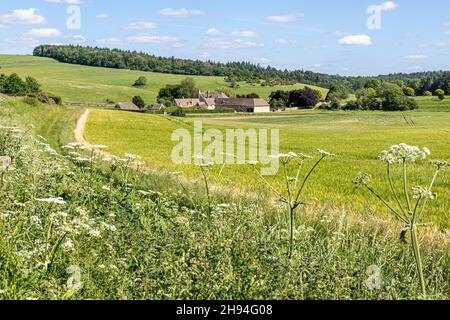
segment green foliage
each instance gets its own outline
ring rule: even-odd
[[[439,97],[438,98],[441,100],[444,100],[445,98],[445,91],[441,89],[437,89],[435,92],[435,95]]]
[[[423,94],[424,97],[431,97],[433,95],[431,91],[424,91]]]
[[[337,209],[308,205],[294,217],[294,224],[290,224],[283,209],[267,208],[260,202],[242,197],[236,202],[226,194],[212,193],[209,200],[195,185],[177,183],[165,175],[144,174],[133,168],[140,165],[133,155],[103,160],[97,147],[91,152],[83,153],[80,144],[68,144],[60,154],[51,148],[43,137],[33,138],[2,129],[0,133],[0,150],[13,158],[14,170],[7,170],[3,177],[0,196],[11,201],[0,201],[0,278],[2,282],[0,300],[38,300],[90,299],[100,300],[193,299],[276,299],[325,300],[330,299],[381,300],[422,298],[416,284],[411,281],[416,275],[413,269],[414,258],[405,252],[405,246],[392,235],[389,225],[382,224],[365,211],[364,222],[356,226],[350,212]],[[448,300],[449,255],[445,247],[434,245],[422,249],[424,276],[428,285],[428,294],[435,299]],[[383,267],[383,285],[374,291],[367,287],[367,268],[372,265]],[[294,225],[291,250],[292,254],[289,260],[286,239],[290,225]],[[311,187],[318,186],[312,179]],[[59,112],[64,108],[54,108]]]
[[[249,93],[251,94],[236,95],[237,98],[242,98],[257,99],[261,97],[258,94],[254,93]]]
[[[0,75],[0,92],[8,95],[17,96],[24,96],[28,94],[36,94],[41,92],[41,88],[37,80],[31,77],[26,77],[25,82],[17,73],[13,73],[9,76],[5,75],[4,74]]]
[[[138,87],[144,86],[147,85],[147,78],[143,76],[141,76],[134,82],[133,86]]]
[[[333,97],[340,100],[344,100],[348,98],[348,92],[346,88],[341,85],[332,85],[330,88],[330,89],[326,98],[326,101],[329,101],[333,99]]]
[[[144,109],[146,105],[145,102],[141,96],[135,96],[132,98],[132,102],[140,109]]]
[[[313,89],[314,93],[315,94],[318,101],[322,100],[323,98],[323,94],[321,90],[317,89]]]
[[[403,91],[406,96],[410,96],[411,97],[415,96],[415,90],[411,87],[405,87],[404,86]]]
[[[194,78],[186,78],[181,81],[179,85],[166,85],[166,87],[160,89],[158,96],[158,102],[166,104],[171,102],[175,99],[188,98],[194,98],[198,97],[199,90],[196,85]]]
[[[176,117],[185,117],[186,115],[185,110],[184,112],[183,108],[176,108],[174,111],[170,112],[170,115]]]
[[[371,78],[373,79],[368,79],[366,83],[364,84],[364,88],[367,89],[372,89],[376,91],[378,90],[381,85],[381,84],[380,80]]]

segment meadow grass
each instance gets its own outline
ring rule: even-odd
[[[61,96],[64,102],[85,103],[105,103],[107,99],[117,102],[124,101],[130,101],[134,95],[141,95],[147,103],[155,102],[160,88],[168,84],[177,84],[188,76],[114,69],[84,66],[60,63],[52,59],[30,56],[0,55],[1,73],[18,73],[21,77],[34,76],[42,85],[44,90]],[[303,88],[303,84],[288,86],[265,87],[252,85],[241,82],[239,87],[233,90],[237,94],[243,94],[256,93],[266,100],[272,91],[279,90],[291,90]],[[215,90],[228,86],[223,77],[192,76],[201,90]],[[141,76],[147,77],[148,85],[139,88],[133,87],[133,83]],[[325,95],[327,90],[321,89]]]
[[[367,216],[359,225],[352,222],[352,210],[325,205],[303,207],[296,216],[291,258],[287,259],[287,249],[289,222],[284,208],[262,206],[263,202],[242,196],[239,201],[232,200],[226,193],[214,192],[207,200],[203,189],[169,177],[160,172],[153,175],[134,170],[132,154],[123,159],[102,159],[92,152],[84,153],[74,144],[55,152],[42,137],[35,137],[3,127],[0,131],[0,146],[3,153],[13,159],[12,164],[5,173],[0,192],[0,299],[417,299],[422,298],[412,256],[397,238],[396,230],[376,216]],[[435,238],[423,251],[424,275],[428,288],[427,299],[449,299],[450,258],[448,248],[441,239]],[[17,117],[11,108],[16,104],[1,102],[0,109],[9,109],[9,121],[27,128],[31,121],[38,126],[39,118],[25,114],[41,114],[43,122],[49,121],[45,114],[60,111],[60,107],[45,106],[31,107],[17,102]],[[135,115],[162,125],[178,127],[178,123],[160,117]],[[373,265],[381,270],[380,287],[371,287]],[[132,116],[129,122],[139,129],[143,124]],[[118,114],[127,117],[124,112],[109,113],[113,120]],[[142,129],[136,140],[145,139],[146,135]],[[69,121],[67,130],[73,130],[73,123]]]
[[[179,119],[148,114],[140,114],[102,110],[92,110],[86,126],[85,137],[90,143],[108,145],[111,153],[119,155],[130,152],[140,155],[149,167],[162,171],[180,171],[190,179],[196,180],[199,176],[192,165],[174,165],[171,160],[171,151],[177,142],[171,142],[171,133],[176,129],[181,127],[191,130],[194,120],[202,120],[204,129],[215,128],[222,130],[229,128],[280,128],[281,153],[292,152],[314,154],[317,148],[322,148],[338,156],[323,164],[321,170],[315,174],[315,180],[306,189],[310,201],[314,203],[325,203],[337,207],[345,206],[364,216],[373,213],[380,215],[387,213],[385,209],[366,194],[356,190],[351,180],[360,172],[371,172],[374,176],[374,182],[390,200],[389,189],[382,179],[385,170],[377,158],[380,152],[394,144],[405,143],[429,148],[432,152],[431,159],[450,159],[449,134],[450,112],[419,112],[397,113],[369,112],[340,112],[306,111],[280,116],[228,117],[200,117]],[[258,183],[258,177],[250,167],[245,165],[226,166],[220,179],[213,180],[213,183],[224,185],[236,192],[252,192],[264,197],[271,193],[264,184]],[[450,228],[448,193],[449,178],[446,174],[436,180],[435,190],[440,196],[431,202],[427,217],[441,228]],[[415,185],[423,185],[428,182],[433,173],[433,166],[427,162],[423,162],[411,169]],[[281,173],[277,177],[267,178],[280,191],[284,186],[280,179]],[[393,174],[396,181],[401,177],[401,173],[396,170]],[[292,177],[294,172],[289,172]],[[221,168],[215,168],[216,172]]]

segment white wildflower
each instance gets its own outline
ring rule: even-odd
[[[132,160],[140,159],[140,156],[128,153],[127,154],[126,152],[125,157]]]
[[[105,185],[102,187],[102,190],[107,191],[111,191],[111,188],[109,186]]]
[[[321,149],[317,149],[318,152],[324,157],[334,157],[335,155],[331,153]]]
[[[413,192],[413,197],[417,199],[422,198],[435,199],[436,195],[437,194],[432,193],[429,189],[426,188],[421,186],[417,186],[417,187],[412,188]]]
[[[5,171],[11,166],[12,162],[12,161],[11,157],[7,156],[1,156],[0,159],[0,172],[4,172]]]
[[[64,247],[68,250],[73,250],[74,248],[74,243],[69,239],[68,238],[64,244]]]
[[[35,199],[36,201],[45,203],[61,205],[65,205],[66,203],[63,198],[59,197],[57,198],[40,198]]]
[[[40,226],[42,222],[41,223],[41,219],[37,216],[31,216],[30,218],[30,222],[35,225]]]
[[[389,150],[382,151],[379,157],[382,161],[389,163],[400,163],[400,164],[408,162],[414,162],[417,160],[422,160],[431,154],[430,150],[426,147],[421,150],[421,149],[415,146],[411,146],[403,143],[397,145],[393,145]]]

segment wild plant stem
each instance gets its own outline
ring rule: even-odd
[[[289,250],[289,254],[288,256],[290,260],[292,257],[293,247],[293,243],[294,225],[294,218],[295,208],[291,207],[290,208],[290,235]]]
[[[298,203],[298,201],[307,182],[309,178],[321,162],[324,158],[325,160],[325,156],[322,156],[311,169],[305,177],[299,190],[295,198],[294,203],[295,208],[299,206],[297,205],[300,205],[300,203]]]
[[[402,212],[405,217],[406,215],[406,213],[400,200],[395,190],[391,175],[391,166],[389,162],[388,161],[387,168],[387,174],[391,190],[398,204],[400,209]]]
[[[411,215],[411,205],[407,188],[407,180],[406,163],[404,159],[403,164],[403,189],[407,205],[409,215],[410,213]]]
[[[208,214],[211,215],[211,207],[210,194],[209,187],[208,178],[206,174],[205,169],[202,167],[201,169],[203,178],[204,180],[206,193],[208,204]]]
[[[406,221],[406,218],[402,216],[391,207],[385,200],[370,187],[367,185],[364,186],[376,197],[394,214],[397,218],[406,223],[409,223],[407,219]]]
[[[436,171],[433,176],[433,177],[429,186],[429,191],[431,192],[438,175],[439,171],[440,170],[436,170]],[[428,198],[425,199],[420,212],[419,217],[419,219],[422,215],[428,200]]]
[[[413,248],[418,273],[420,281],[421,288],[423,296],[426,297],[426,285],[423,270],[421,255],[420,251],[419,242],[418,242],[415,228],[414,221],[411,221],[410,232],[411,236],[411,240]]]

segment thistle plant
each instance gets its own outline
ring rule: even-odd
[[[402,241],[406,241],[406,233],[410,233],[411,244],[414,255],[421,288],[422,295],[426,297],[426,283],[423,271],[423,267],[419,243],[417,235],[417,227],[421,225],[421,219],[427,204],[428,200],[433,200],[436,196],[432,191],[439,173],[450,166],[446,161],[437,161],[433,162],[436,168],[430,183],[427,187],[417,186],[409,190],[408,185],[408,165],[414,163],[418,160],[424,160],[431,154],[428,148],[419,149],[418,147],[412,146],[405,144],[393,145],[389,150],[384,151],[380,154],[379,159],[386,163],[386,176],[392,195],[395,200],[395,205],[390,204],[388,200],[370,186],[371,175],[364,173],[359,174],[353,181],[356,186],[365,188],[387,207],[390,212],[403,224],[403,228],[400,237]],[[402,173],[402,185],[401,190],[396,190],[392,175],[392,170],[395,165],[399,166]]]
[[[307,172],[305,176],[301,180],[301,174],[305,161],[312,158],[311,156],[305,154],[290,152],[286,154],[273,155],[272,158],[278,159],[282,165],[285,187],[285,191],[279,191],[268,182],[266,178],[264,178],[256,167],[257,163],[255,162],[250,163],[260,178],[278,198],[278,200],[286,205],[289,216],[289,241],[288,254],[289,260],[292,256],[293,249],[295,214],[299,206],[306,204],[303,197],[306,185],[314,172],[325,158],[335,156],[325,150],[317,149],[321,156]],[[296,173],[294,177],[290,177],[288,174],[290,168],[293,163],[295,165]]]

